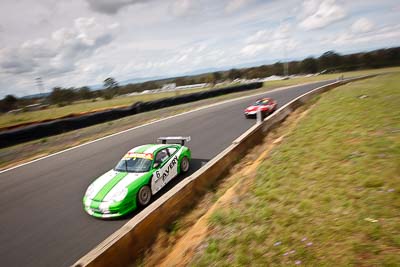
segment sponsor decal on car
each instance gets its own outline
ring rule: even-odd
[[[177,163],[178,162],[178,158],[176,155],[169,164],[167,168],[166,168],[162,174],[161,173],[161,172],[157,170],[156,173],[157,180],[161,178],[164,182],[168,176],[170,172],[174,167]]]

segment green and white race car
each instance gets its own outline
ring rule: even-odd
[[[190,137],[161,137],[157,139],[163,144],[149,144],[136,147],[127,152],[123,158],[118,163],[115,168],[109,171],[98,178],[89,186],[83,198],[83,203],[85,211],[94,217],[105,218],[117,217],[122,216],[134,210],[138,207],[145,207],[150,203],[152,196],[160,190],[170,181],[179,174],[187,172],[189,170],[191,155],[190,149],[184,145],[185,141],[190,141]]]

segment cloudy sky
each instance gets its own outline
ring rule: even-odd
[[[309,56],[318,56],[329,49],[342,53],[356,52],[400,45],[400,2],[396,0],[362,0],[356,1],[324,0],[137,0],[0,0],[0,97],[9,94],[21,96],[38,92],[34,78],[41,77],[47,92],[56,85],[65,87],[101,84],[104,79],[111,76],[120,81],[134,78],[177,75],[208,68],[222,69],[246,63],[263,61],[273,62],[287,58],[300,59]]]

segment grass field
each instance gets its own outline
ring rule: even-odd
[[[237,201],[214,212],[208,221],[212,231],[191,262],[191,266],[293,266],[297,265],[314,266],[399,266],[400,258],[400,74],[392,74],[345,85],[323,95],[301,120],[296,128],[283,140],[282,144],[273,149],[268,159],[261,163],[250,189],[240,195]]]
[[[0,115],[0,128],[31,122],[57,118],[69,115],[70,114],[77,114],[102,109],[112,108],[131,105],[139,101],[148,101],[168,97],[174,96],[177,94],[186,94],[206,90],[210,90],[209,88],[195,89],[174,92],[170,92],[123,97],[116,98],[109,100],[99,100],[94,102],[90,101],[82,101],[74,103],[74,104],[62,107],[53,106],[48,109],[44,110],[28,112],[16,114],[6,114]],[[345,77],[364,75],[374,73],[380,73],[390,71],[400,71],[400,67],[395,68],[389,68],[350,72],[320,75],[311,77],[304,77],[287,80],[265,82],[264,87],[270,89],[283,86],[287,86],[296,84],[330,79],[334,79],[342,75]]]

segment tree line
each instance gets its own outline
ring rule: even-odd
[[[50,94],[44,99],[31,99],[17,98],[12,95],[8,95],[0,101],[0,112],[4,112],[21,107],[28,104],[40,101],[50,104],[67,105],[79,100],[95,99],[99,97],[106,99],[110,99],[116,96],[131,93],[160,88],[167,83],[174,83],[179,86],[204,83],[215,84],[220,81],[240,79],[250,79],[267,77],[273,75],[277,75],[281,76],[285,74],[283,62],[277,62],[272,64],[253,67],[237,69],[234,68],[226,71],[220,71],[196,75],[176,77],[120,86],[114,78],[110,77],[103,81],[103,89],[95,91],[86,86],[79,88],[67,88],[55,87]],[[400,65],[400,47],[393,47],[395,48],[382,49],[366,52],[342,55],[334,51],[328,51],[317,57],[308,57],[300,61],[293,61],[287,62],[288,66],[289,74],[309,74],[322,72],[327,73],[331,73],[364,69],[387,67]]]

